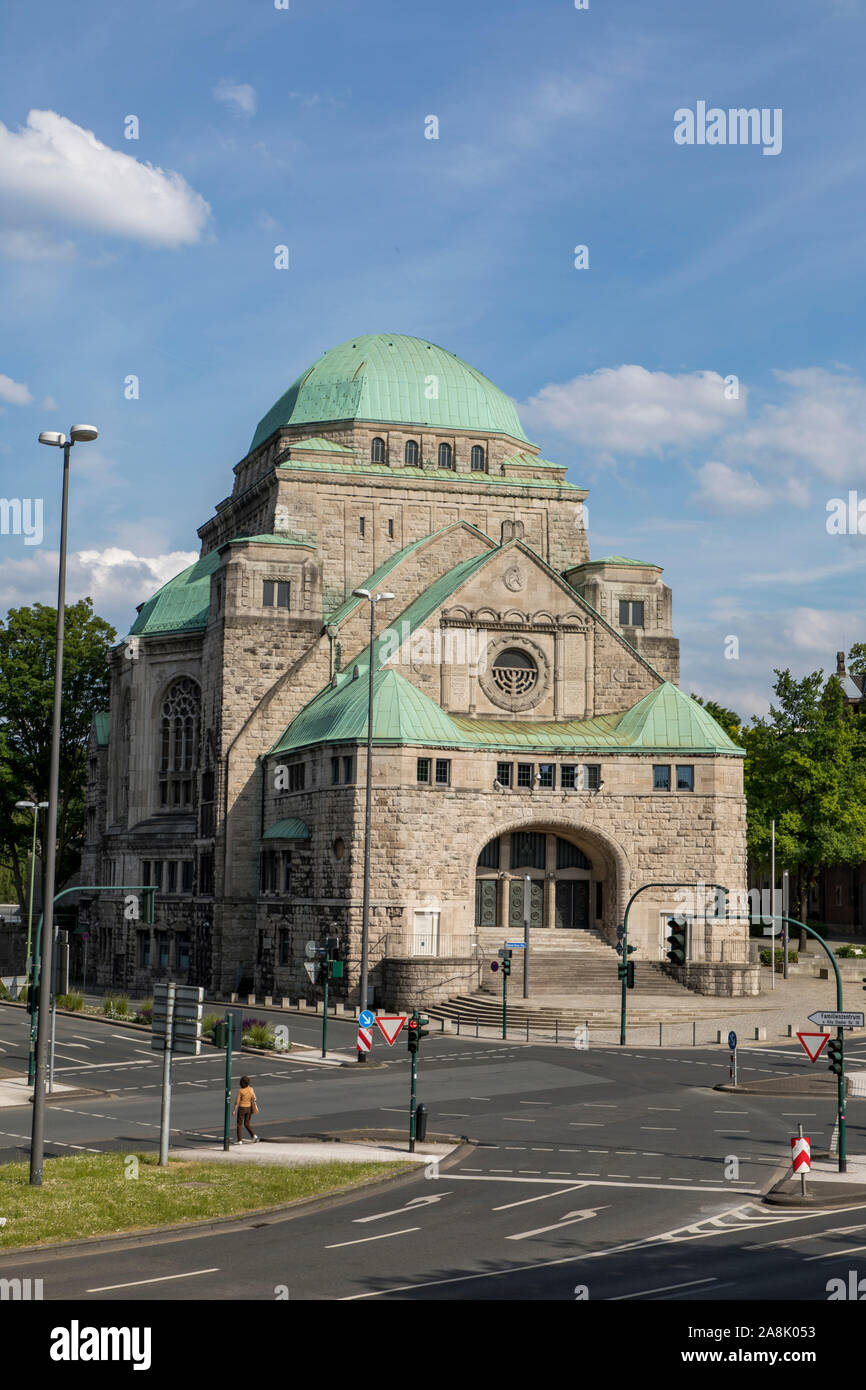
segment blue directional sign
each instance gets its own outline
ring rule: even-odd
[[[730,1050],[735,1050],[737,1045],[737,1036],[734,1031],[730,1031],[728,1035],[728,1046]]]
[[[523,940],[520,941],[509,941],[505,943],[506,947],[513,948],[525,948],[527,943]]]
[[[359,1016],[359,1026],[361,1027],[368,1028],[373,1026],[375,1021],[373,1012],[367,1010],[362,1010]]]

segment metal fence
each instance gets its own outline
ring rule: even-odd
[[[384,939],[384,956],[388,958],[399,958],[465,959],[481,955],[475,934],[447,934],[431,933],[423,937],[417,935],[412,932],[389,932]]]

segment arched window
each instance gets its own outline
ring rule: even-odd
[[[371,447],[371,461],[375,463],[383,463],[385,460],[385,441],[380,437],[376,437],[372,440]]]
[[[418,466],[419,458],[419,448],[417,440],[408,440],[405,445],[404,452],[404,463],[408,466]]]
[[[191,678],[181,677],[173,683],[164,694],[160,714],[160,806],[165,810],[190,809],[194,803],[194,773],[198,763],[200,728],[200,687]]]
[[[438,448],[438,465],[440,469],[453,469],[453,453],[452,446],[446,442],[441,442]]]
[[[486,471],[486,467],[485,451],[482,445],[474,445],[471,450],[471,471]]]
[[[499,655],[493,663],[493,680],[497,688],[505,694],[513,697],[525,695],[534,688],[538,680],[538,670],[533,660],[525,653],[517,649],[508,649]]]

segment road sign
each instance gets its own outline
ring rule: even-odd
[[[318,962],[309,960],[304,962],[305,970],[311,982],[315,983],[318,972]]]
[[[374,1021],[385,1038],[389,1046],[393,1045],[396,1039],[407,1020],[407,1016],[377,1016]]]
[[[806,1033],[798,1032],[797,1036],[801,1044],[812,1062],[816,1061],[827,1042],[829,1038],[829,1034]],[[818,1046],[814,1051],[809,1042],[818,1041]]]
[[[575,1036],[574,1047],[579,1050],[588,1050],[589,1046],[588,1029],[587,1025],[577,1025],[574,1030]]]
[[[733,1030],[728,1033],[728,1047],[732,1050],[736,1049],[737,1045],[737,1035]]]
[[[366,1027],[359,1027],[357,1038],[357,1050],[363,1052],[367,1053],[371,1051],[372,1043],[372,1028]]]
[[[810,1021],[818,1027],[836,1027],[852,1029],[863,1028],[866,1021],[866,1017],[863,1012],[841,1011],[816,1011],[808,1016]]]
[[[490,967],[493,972],[498,971],[500,967],[498,961],[492,961]]]
[[[509,941],[505,943],[506,947],[510,948],[514,948],[523,949],[527,946],[525,941]]]
[[[810,1156],[810,1138],[807,1136],[791,1137],[793,1173],[811,1171]]]
[[[305,947],[305,953],[308,959],[312,959],[317,955],[318,947],[317,943],[313,940],[308,940]]]
[[[374,1024],[374,1014],[369,1010],[366,1009],[361,1011],[359,1018],[359,1027],[367,1029],[372,1028]]]

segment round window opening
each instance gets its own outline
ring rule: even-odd
[[[340,860],[345,856],[345,843],[343,839],[338,837],[335,840],[333,844],[333,851],[337,859]]]
[[[534,689],[538,682],[538,669],[535,663],[525,652],[515,649],[508,649],[499,655],[493,663],[492,672],[493,682],[502,693],[512,698],[526,695]]]

